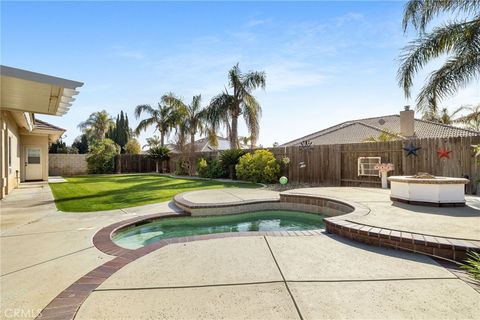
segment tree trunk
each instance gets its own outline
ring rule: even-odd
[[[232,115],[232,120],[230,136],[230,148],[233,149],[238,149],[238,115]]]
[[[159,161],[158,160],[154,161],[156,162],[156,173],[159,173]]]
[[[195,134],[193,133],[191,133],[190,138],[190,162],[189,175],[194,177],[196,169],[195,158]]]
[[[195,134],[193,134],[195,133],[191,134],[190,139],[190,148],[192,153],[196,151],[195,148]]]
[[[165,132],[163,131],[160,132],[161,138],[161,145],[163,148],[164,144],[164,140]]]

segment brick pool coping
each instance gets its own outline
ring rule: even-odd
[[[113,274],[128,264],[154,251],[171,244],[232,237],[259,236],[317,236],[325,233],[324,229],[304,231],[284,231],[220,233],[160,240],[147,246],[133,250],[120,247],[112,241],[112,237],[115,232],[126,227],[133,226],[164,218],[173,218],[189,216],[189,213],[175,213],[167,212],[137,217],[115,223],[103,228],[93,236],[93,245],[102,252],[116,257],[84,275],[60,293],[42,310],[37,319],[73,319],[81,306],[91,293]],[[356,241],[377,246],[404,250],[428,255],[434,257],[452,260],[458,260],[464,257],[466,250],[480,251],[480,241],[475,240],[457,239],[427,235],[371,226],[350,221],[354,217],[368,214],[371,210],[363,205],[348,201],[318,195],[290,192],[280,193],[280,200],[261,200],[254,203],[270,204],[293,203],[307,209],[315,206],[329,210],[338,214],[324,219],[326,231]],[[220,207],[225,208],[233,205],[217,204],[205,204],[212,208]],[[253,202],[239,202],[232,206],[244,206]]]
[[[128,264],[152,252],[171,244],[192,242],[196,241],[235,237],[266,236],[316,236],[324,234],[325,230],[321,229],[304,231],[291,231],[243,232],[221,233],[184,237],[180,237],[160,240],[144,247],[133,250],[120,247],[115,244],[110,238],[117,230],[128,227],[140,222],[151,221],[166,218],[184,217],[190,215],[183,213],[178,214],[154,214],[118,222],[103,228],[94,235],[93,242],[96,248],[107,254],[115,256],[115,258],[97,267],[80,278],[64,290],[51,301],[41,312],[36,319],[73,319],[81,306],[91,293],[113,274]]]

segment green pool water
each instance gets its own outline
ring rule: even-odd
[[[230,215],[202,217],[191,217],[169,218],[162,219],[142,225],[121,230],[115,234],[112,239],[119,246],[130,249],[134,249],[142,247],[163,239],[215,233],[257,231],[287,231],[308,230],[324,228],[323,215],[312,214],[294,211],[276,211],[262,211]]]

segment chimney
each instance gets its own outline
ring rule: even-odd
[[[400,133],[402,136],[409,137],[414,136],[415,132],[414,127],[414,111],[410,110],[410,106],[408,105],[404,107],[404,111],[400,111]]]

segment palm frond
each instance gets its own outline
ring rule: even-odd
[[[475,106],[465,106],[461,107],[461,111],[467,110],[468,113],[465,115],[457,118],[455,122],[462,124],[467,128],[470,129],[477,131],[480,131],[480,104],[479,104]]]
[[[259,104],[255,98],[251,94],[246,94],[244,97],[243,109],[242,111],[253,145],[257,141],[259,133],[260,125],[259,126],[262,110]]]
[[[465,14],[478,13],[480,10],[480,0],[409,0],[405,6],[402,24],[404,32],[406,32],[409,25],[412,25],[418,32],[423,33],[431,20],[440,14],[448,12],[453,13],[467,13]]]
[[[266,73],[264,72],[250,71],[252,72],[247,73],[243,78],[242,84],[245,89],[246,87],[249,92],[250,92],[254,89],[258,88],[265,89],[266,83]]]
[[[187,105],[183,102],[181,98],[178,97],[174,94],[170,92],[170,93],[163,95],[161,99],[164,104],[171,107],[175,109],[187,109]]]
[[[136,135],[139,135],[142,131],[146,131],[147,128],[157,123],[157,119],[155,117],[152,117],[148,118],[141,120],[134,131]]]
[[[453,52],[461,52],[471,48],[476,49],[477,54],[480,54],[480,20],[476,20],[466,23],[462,22],[451,24],[447,24],[434,29],[431,33],[422,36],[404,48],[400,57],[401,62],[397,76],[399,85],[404,89],[405,96],[409,98],[411,94],[410,90],[413,84],[413,78],[425,65],[433,59],[440,57],[441,55]]]
[[[417,106],[425,105],[426,102],[433,97],[440,99],[440,100],[456,93],[458,89],[466,86],[471,80],[480,77],[480,54],[475,52],[471,52],[462,53],[452,58],[448,59],[446,63],[438,70],[432,73],[427,82],[421,90],[417,98]]]
[[[136,118],[138,119],[141,115],[143,113],[145,113],[151,115],[154,113],[154,110],[150,105],[146,104],[142,104],[144,105],[140,105],[136,106],[134,113]]]

